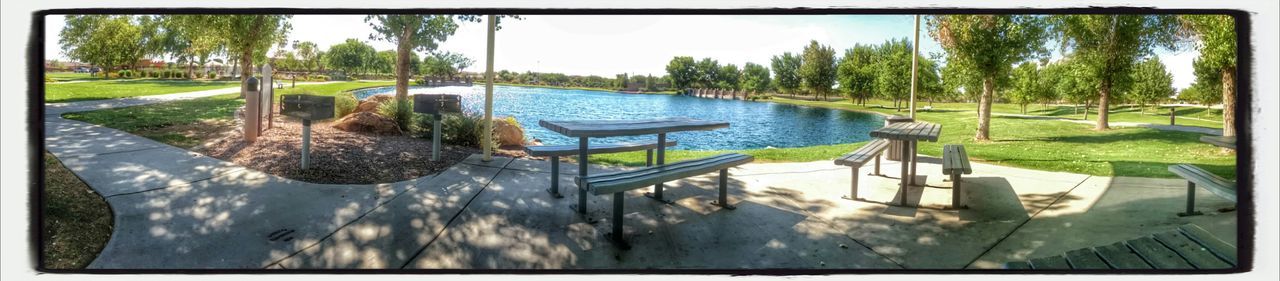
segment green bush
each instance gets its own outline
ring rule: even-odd
[[[396,99],[379,105],[376,111],[378,114],[391,119],[395,121],[402,131],[409,131],[413,120],[412,103],[411,99],[400,100]]]
[[[352,95],[348,94],[338,95],[335,98],[335,118],[340,118],[352,113],[356,109],[358,102]]]
[[[484,124],[483,119],[483,115],[471,113],[464,113],[460,114],[448,114],[444,115],[442,123],[442,143],[453,145],[464,146],[476,148],[480,148],[483,141]],[[425,114],[413,114],[417,116],[414,119],[417,129],[419,138],[431,138],[433,125],[433,116]],[[491,135],[491,138],[493,147],[497,147],[497,135]]]
[[[209,71],[206,75],[207,78],[210,79],[215,79],[218,77],[217,72],[211,71]]]

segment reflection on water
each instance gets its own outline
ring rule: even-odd
[[[641,119],[678,116],[731,122],[728,129],[700,132],[683,132],[670,134],[667,138],[680,142],[676,149],[701,150],[732,149],[747,149],[771,147],[794,147],[857,142],[869,139],[868,132],[883,125],[883,118],[874,114],[761,102],[710,99],[681,96],[624,94],[601,91],[555,89],[526,87],[495,86],[494,95],[495,116],[514,116],[525,129],[527,137],[540,139],[546,144],[574,144],[576,140],[550,131],[537,125],[539,120],[624,119]],[[484,90],[483,86],[466,87],[410,88],[410,94],[458,94],[463,96],[464,111],[482,112]],[[378,94],[393,94],[393,86],[356,91],[354,95],[359,99]],[[655,135],[591,139],[601,143],[624,141],[655,140]]]

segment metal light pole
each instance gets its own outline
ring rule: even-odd
[[[909,109],[909,116],[914,120],[916,117],[916,102],[915,104],[917,88],[918,72],[919,42],[920,15],[915,15],[914,35],[912,59],[911,77],[911,81]]]
[[[496,16],[492,15],[488,15],[487,19],[488,25],[487,32],[486,79],[485,97],[484,120],[484,130],[488,133],[483,134],[483,161],[492,161],[492,137],[493,125],[492,118],[493,96],[493,75],[494,43],[496,24]]]

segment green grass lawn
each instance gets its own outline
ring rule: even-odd
[[[239,85],[238,81],[203,81],[181,80],[142,79],[116,80],[102,80],[78,83],[45,83],[45,98],[47,103],[54,103],[119,98],[179,93],[233,87]]]
[[[110,237],[113,225],[113,218],[110,210],[104,199],[85,184],[51,154],[44,152],[44,186],[41,190],[44,200],[42,215],[43,232],[41,234],[43,242],[44,267],[54,269],[81,269],[86,267],[104,247]]]
[[[89,80],[99,80],[103,79],[101,74],[96,76],[92,76],[88,73],[62,72],[45,72],[45,77],[58,82],[74,81]]]
[[[289,83],[285,81],[286,89],[276,89],[276,95],[305,93],[319,95],[331,96],[358,89],[377,87],[392,86],[396,85],[394,81],[352,81],[348,82],[339,82],[326,84],[312,85],[300,85],[295,88],[288,88]]]
[[[1110,109],[1109,122],[1128,122],[1167,125],[1169,120],[1167,108],[1157,108],[1149,106],[1144,110],[1136,106],[1115,106]],[[1220,129],[1222,125],[1221,118],[1221,110],[1214,109],[1207,113],[1205,107],[1179,107],[1174,114],[1178,117],[1175,124],[1179,125],[1194,126]],[[1084,113],[1083,106],[1074,108],[1068,105],[1028,105],[1026,115],[1048,116],[1082,120]],[[1020,106],[1013,104],[993,104],[993,112],[1009,114],[1021,114]],[[935,103],[934,108],[952,109],[963,104],[941,103]],[[1097,108],[1090,108],[1088,121],[1097,121]],[[927,105],[927,103],[920,103],[919,106]],[[969,107],[976,107],[976,103]]]
[[[922,121],[941,124],[943,128],[939,141],[932,143],[920,142],[920,152],[925,155],[940,156],[942,144],[958,143],[964,144],[972,160],[1017,167],[1105,176],[1173,177],[1167,170],[1167,166],[1176,163],[1192,163],[1224,177],[1234,178],[1236,158],[1234,154],[1224,153],[1220,148],[1199,141],[1200,134],[1140,128],[1120,128],[1095,132],[1092,125],[1052,120],[1040,120],[993,116],[990,133],[992,140],[978,143],[973,140],[977,125],[976,104],[956,103],[935,103],[931,112],[917,111],[917,118]],[[758,159],[769,161],[802,161],[818,159],[832,159],[840,154],[829,152],[830,147],[779,148],[770,150],[798,150],[789,152],[749,150],[749,154],[756,153]],[[806,101],[775,98],[773,102],[848,110],[870,111],[891,114],[907,114],[892,109],[855,105],[845,101],[839,102]],[[1016,110],[1015,105],[997,105],[994,109],[1005,108]],[[879,104],[891,105],[891,102],[868,102],[868,105]],[[615,162],[637,162],[633,159],[620,159]],[[643,152],[633,157],[643,162]]]

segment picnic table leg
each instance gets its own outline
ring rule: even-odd
[[[550,160],[551,162],[551,187],[548,191],[552,196],[554,198],[558,199],[564,197],[559,191],[559,178],[560,176],[559,171],[560,165],[559,156],[551,156]]]
[[[656,165],[661,167],[665,162],[665,147],[666,133],[659,133],[657,136],[657,144],[658,142],[657,150]],[[654,185],[654,191],[651,193],[646,193],[645,196],[650,198],[670,205],[672,202],[664,199],[663,195],[664,183],[658,183]]]
[[[915,139],[910,142],[911,153],[910,158],[911,167],[910,168],[910,182],[912,185],[916,185],[917,165],[917,159],[918,149],[917,147],[918,143]]]
[[[1202,215],[1203,213],[1194,210],[1195,200],[1195,192],[1196,186],[1194,182],[1188,181],[1187,186],[1187,191],[1186,212],[1177,214],[1180,216],[1191,216]]]
[[[719,171],[719,178],[718,176],[719,186],[718,201],[712,203],[712,205],[716,205],[729,210],[733,210],[737,208],[729,204],[727,198],[728,178],[727,169],[723,169]]]
[[[624,192],[616,192],[613,196],[612,232],[609,235],[610,240],[619,248],[623,250],[629,250],[630,246],[625,240],[623,236],[623,226],[624,196]]]
[[[584,179],[588,176],[588,137],[579,137],[579,157],[578,161],[579,167],[579,180]],[[577,181],[578,189],[578,200],[577,213],[585,215],[587,212],[586,208],[587,198],[587,190],[584,185],[583,181]]]
[[[907,161],[910,161],[910,151],[909,147],[910,143],[904,140],[899,152],[901,156],[901,169],[900,200],[900,206],[907,206],[907,189],[909,185],[908,175],[909,169]]]

